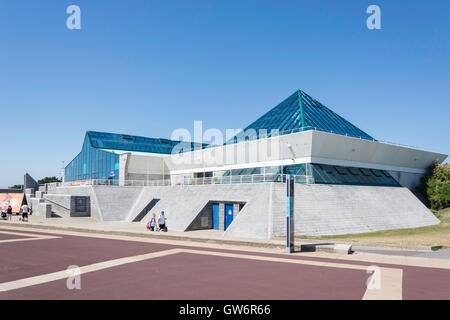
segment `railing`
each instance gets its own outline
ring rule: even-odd
[[[281,174],[267,174],[265,175],[258,174],[254,175],[244,175],[228,176],[212,177],[190,178],[185,179],[183,185],[194,185],[217,184],[248,184],[270,182],[285,183],[287,175]],[[314,183],[313,177],[304,175],[295,175],[295,183],[308,184]]]
[[[126,180],[123,185],[124,186],[171,186],[171,180],[166,180],[168,179],[164,180]],[[116,181],[116,185],[119,185],[118,181],[117,183]]]
[[[64,182],[60,182],[48,184],[48,188],[58,187],[75,186],[99,185],[111,185],[111,186],[119,184],[118,180],[106,179],[89,179],[85,180],[76,181]]]
[[[281,174],[268,174],[264,175],[244,175],[228,176],[212,177],[190,178],[185,178],[183,182],[173,182],[170,180],[126,180],[123,184],[119,184],[119,180],[103,179],[94,179],[79,181],[59,183],[53,183],[53,187],[76,186],[103,185],[114,186],[164,186],[183,185],[187,186],[198,185],[225,184],[243,184],[266,183],[274,182],[277,183],[285,183],[287,175]],[[313,184],[315,179],[311,176],[301,175],[294,175],[294,179],[295,183],[304,184]]]

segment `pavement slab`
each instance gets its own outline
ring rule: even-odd
[[[359,254],[347,255],[318,252],[288,254],[273,248],[261,248],[181,241],[121,236],[102,233],[33,229],[1,225],[0,234],[25,238],[14,242],[0,242],[0,298],[9,299],[227,299],[427,299],[450,299],[450,262],[446,260],[411,257],[401,257],[377,254]],[[73,265],[81,267],[82,290],[67,290],[67,267]],[[374,273],[369,271],[374,266],[380,270],[381,289],[367,287],[366,281]],[[25,237],[34,238],[39,241],[26,241]]]

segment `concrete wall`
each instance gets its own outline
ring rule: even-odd
[[[275,236],[285,236],[286,196],[285,184],[276,183],[263,183],[259,184],[221,185],[129,187],[91,186],[58,188],[60,192],[73,195],[90,195],[93,215],[97,214],[103,221],[133,221],[140,212],[154,199],[161,199],[139,223],[146,224],[154,212],[158,216],[161,211],[165,211],[169,230],[185,231],[193,228],[193,223],[211,202],[225,202],[246,203],[241,212],[235,207],[235,213],[239,212],[223,235],[227,237],[235,237],[265,239]],[[354,186],[334,185],[309,185],[295,184],[295,233],[299,234],[319,236],[369,232],[382,230],[419,227],[436,224],[440,222],[407,188],[393,187]]]
[[[295,233],[299,235],[309,235],[316,236],[371,232],[382,230],[419,227],[438,224],[439,220],[406,188],[390,187],[356,186],[322,185],[304,185],[296,184],[295,189]],[[273,183],[271,187],[270,196],[266,208],[255,212],[251,207],[243,209],[237,219],[223,235],[233,237],[266,238],[284,236],[286,231],[286,191],[284,185]],[[266,231],[262,226],[264,221],[268,221]],[[255,228],[257,224],[261,225],[257,233]]]
[[[213,225],[212,202],[208,202],[198,215],[191,223],[186,230],[189,231],[195,230],[212,229]]]
[[[55,194],[46,194],[45,193],[44,198],[46,202],[52,205],[52,209],[56,214],[63,215],[70,215],[71,209],[71,195]]]
[[[154,212],[158,216],[161,211],[165,211],[168,226],[170,230],[185,231],[209,202],[233,202],[240,203],[245,202],[246,204],[241,213],[246,209],[256,212],[260,212],[264,208],[265,198],[268,199],[269,184],[250,184],[246,185],[215,185],[183,186],[161,187],[144,187],[136,203],[130,211],[127,221],[132,221],[152,199],[161,199],[146,216],[141,221],[141,223],[147,223]],[[255,232],[257,232],[259,223],[255,223]],[[263,222],[266,226],[267,221]]]
[[[165,155],[141,155],[129,153],[120,154],[119,163],[119,185],[124,186],[127,180],[158,180],[167,179],[170,177],[169,173],[169,169],[164,161]]]
[[[101,215],[103,221],[121,221],[126,220],[132,207],[136,201],[142,188],[143,187],[122,187],[100,186],[93,186],[93,194],[98,204]]]
[[[31,199],[34,198],[35,194],[35,192],[33,188],[29,188],[25,189],[25,199],[28,205],[31,206]]]
[[[166,159],[174,182],[181,182],[183,176],[204,171],[215,171],[253,167],[289,165],[303,163],[313,163],[378,169],[405,173],[405,177],[399,180],[402,185],[409,187],[414,186],[428,167],[435,161],[442,162],[446,159],[447,155],[379,142],[316,131],[307,131],[277,137],[241,142],[236,144],[228,145],[172,155]]]
[[[93,186],[72,186],[68,187],[57,187],[53,190],[51,195],[49,194],[45,196],[59,195],[74,196],[89,196],[91,201],[91,217],[98,220],[103,220],[102,215],[101,208],[97,200],[97,198],[94,192]],[[49,199],[65,207],[67,206],[67,200],[63,200],[63,198],[57,199],[59,198],[53,197],[55,198]],[[63,202],[57,202],[61,200]],[[69,206],[70,209],[70,203]]]
[[[255,190],[253,194],[249,194],[248,202],[234,219],[232,223],[224,233],[225,237],[243,238],[266,239],[271,238],[272,230],[272,219],[274,190],[274,183],[265,183],[254,185],[259,189]]]
[[[39,185],[27,172],[24,176],[24,189],[30,188],[28,189],[34,189],[34,191],[37,191],[39,189]]]
[[[47,203],[41,202],[42,199],[32,199],[38,201],[35,201],[32,211],[33,216],[37,216],[49,218],[52,216],[51,205]]]
[[[90,196],[90,201],[91,217],[103,221],[121,221],[126,220],[130,210],[136,201],[143,187],[129,187],[107,186],[99,186],[83,186],[57,187],[52,195],[46,195],[51,200],[63,206],[67,206],[67,198],[61,197],[59,198],[55,195],[78,196]]]
[[[264,139],[254,140],[232,144],[185,153],[172,155],[166,160],[172,174],[182,174],[196,172],[225,170],[251,167],[266,166],[286,164],[292,164],[292,158],[298,158],[299,161],[303,161],[310,155],[311,151],[312,131]],[[288,148],[288,144],[290,144],[294,153]]]
[[[443,162],[447,157],[447,155],[406,147],[389,144],[322,132],[314,132],[312,139],[312,144],[311,157],[317,159],[312,161],[320,163],[323,158],[323,163],[335,165],[352,166],[358,167],[371,165],[372,168],[399,171],[421,173],[435,161]],[[331,163],[327,163],[326,159],[335,160]]]
[[[45,201],[44,199],[32,198],[31,198],[29,203],[27,204],[31,207],[32,211],[32,214],[38,216],[40,215],[39,210],[39,205]]]
[[[128,160],[130,156],[130,153],[124,153],[119,156],[119,185],[124,187],[128,172]]]
[[[439,223],[439,221],[407,188],[389,187],[356,186],[322,185],[296,185],[295,192],[295,234],[313,235],[317,236],[372,232],[383,230],[420,227]],[[284,236],[286,223],[285,216],[285,189],[279,185],[275,185],[276,189],[273,206],[273,236]]]
[[[420,185],[421,179],[423,175],[424,174],[419,174],[403,172],[395,171],[389,171],[389,172],[400,184],[401,185],[408,188],[413,191],[416,187]]]

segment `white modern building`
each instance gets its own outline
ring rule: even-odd
[[[439,222],[413,194],[427,168],[435,162],[443,162],[447,155],[379,141],[346,120],[302,91],[298,90],[223,145],[213,145],[90,131],[86,133],[82,150],[64,170],[65,183],[46,191],[48,200],[56,203],[66,195],[90,196],[92,216],[102,220],[122,220],[145,223],[153,212],[166,211],[171,229],[183,231],[209,228],[223,231],[225,236],[268,238],[282,235],[284,231],[285,197],[284,183],[286,175],[296,175],[295,207],[296,211],[295,230],[299,234],[327,235],[364,232],[388,229],[426,226]]]

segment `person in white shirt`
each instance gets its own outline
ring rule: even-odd
[[[25,205],[22,205],[21,209],[22,213],[22,221],[27,222],[28,222],[28,214],[30,209],[29,208],[27,204],[23,204]]]
[[[164,211],[162,211],[158,218],[158,224],[159,230],[164,231],[166,231],[166,219],[164,213]]]

